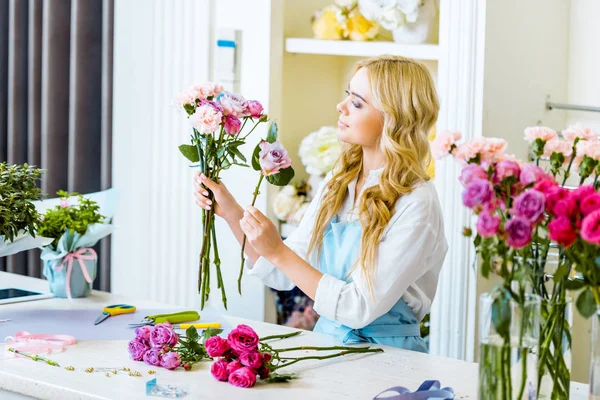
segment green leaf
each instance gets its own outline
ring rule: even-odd
[[[188,115],[192,115],[195,111],[195,107],[193,105],[189,104],[186,104],[183,106]]]
[[[492,321],[496,331],[499,334],[503,337],[507,337],[509,334],[511,318],[510,295],[506,294],[506,290],[503,290],[499,296],[494,299],[492,306]]]
[[[203,336],[204,340],[205,340],[211,337],[216,336],[223,332],[223,329],[220,329],[208,328],[203,331]]]
[[[565,281],[565,289],[573,291],[578,290],[582,288],[586,285],[586,281],[579,279],[572,279],[574,280],[569,280]]]
[[[199,162],[199,158],[198,153],[196,146],[190,145],[180,145],[179,148],[180,152],[190,161],[194,163]]]
[[[277,173],[266,177],[267,181],[272,184],[276,186],[285,186],[289,184],[294,177],[295,173],[292,167],[287,167],[289,168],[282,169]]]
[[[193,325],[186,330],[186,337],[188,340],[189,341],[197,341],[197,340],[199,337],[197,330]]]
[[[267,136],[266,141],[270,143],[274,143],[277,139],[278,128],[276,123],[274,122],[270,125]]]
[[[269,383],[276,383],[287,382],[293,379],[297,378],[298,375],[294,373],[286,374],[282,374],[272,373],[265,381]]]
[[[238,147],[230,147],[230,152],[236,156],[241,160],[244,162],[248,161],[247,160],[245,156],[236,148]]]
[[[249,167],[247,168],[251,167],[247,164],[235,162],[232,163],[233,165],[237,165],[243,167]]]
[[[577,299],[576,304],[577,308],[581,314],[584,318],[588,318],[596,312],[597,306],[595,302],[594,296],[590,288],[587,288],[581,292]]]
[[[260,171],[261,169],[260,163],[259,159],[260,159],[259,155],[260,151],[260,144],[256,146],[253,152],[252,161],[252,166],[255,171]]]
[[[566,263],[562,263],[557,269],[555,273],[553,278],[554,282],[559,282],[563,280],[567,274],[567,271],[568,267]]]

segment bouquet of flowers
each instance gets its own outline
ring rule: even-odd
[[[42,174],[42,170],[32,167],[27,164],[19,165],[9,165],[3,161],[0,165],[0,257],[6,256],[47,244],[52,240],[42,237],[36,237],[36,233],[39,223],[40,217],[33,202],[42,198],[42,192],[36,185]]]
[[[59,191],[59,204],[46,210],[39,225],[39,234],[52,239],[51,243],[42,248],[41,258],[44,262],[44,268],[43,272],[49,282],[51,292],[58,297],[74,298],[87,296],[92,290],[91,286],[96,275],[97,263],[97,254],[92,248],[99,240],[112,233],[115,228],[111,223],[112,215],[116,201],[116,194],[115,190],[108,190],[97,195],[105,198],[109,205],[104,208],[111,213],[106,215],[100,214],[100,207],[97,202],[77,193],[68,193],[64,191]],[[72,268],[75,261],[80,268]]]
[[[419,8],[424,5],[424,0],[358,0],[359,9],[362,14],[368,19],[376,22],[386,29],[390,30],[394,30],[408,23],[412,23],[416,22],[419,14]]]
[[[379,25],[375,22],[367,20],[361,13],[358,8],[358,0],[335,0],[334,4],[326,7],[316,13],[312,18],[312,26],[313,32],[316,38],[324,40],[355,40],[360,41],[371,40],[375,38],[379,31]]]
[[[263,106],[257,100],[246,100],[243,96],[225,91],[221,85],[212,83],[190,87],[177,98],[177,104],[185,113],[192,128],[189,144],[184,144],[179,147],[182,154],[197,167],[207,177],[218,183],[221,172],[235,165],[248,167],[246,157],[239,151],[239,147],[246,143],[246,139],[259,124],[266,121],[267,117],[263,112]],[[210,210],[202,210],[203,235],[198,276],[198,290],[201,295],[201,308],[204,308],[205,301],[209,299],[211,250],[213,254],[213,263],[215,263],[218,286],[221,291],[223,305],[227,308],[227,299],[222,278],[216,233],[214,225],[214,201]],[[247,133],[241,134],[247,124],[253,126]]]
[[[438,158],[451,155],[464,166],[459,180],[464,187],[463,204],[477,214],[475,248],[481,259],[481,272],[486,277],[493,272],[503,279],[503,286],[495,290],[501,294],[494,299],[492,321],[496,331],[504,337],[506,346],[510,346],[509,339],[511,320],[510,303],[515,301],[522,305],[528,291],[542,298],[539,354],[537,364],[538,396],[543,379],[551,379],[551,391],[553,398],[569,398],[570,368],[563,353],[569,351],[571,342],[570,327],[565,312],[569,302],[567,290],[583,289],[575,303],[583,316],[588,317],[594,313],[600,301],[596,261],[600,255],[600,196],[598,192],[600,171],[600,143],[598,135],[580,126],[575,126],[563,131],[562,140],[554,130],[544,127],[533,127],[525,129],[525,139],[530,142],[535,156],[535,164],[524,163],[505,153],[506,141],[493,138],[480,138],[459,145],[460,133],[452,132],[443,133],[432,143],[432,152]],[[574,169],[580,176],[579,187],[569,190],[564,186]],[[540,160],[546,160],[550,163],[547,171],[540,167]],[[504,375],[488,365],[491,373],[496,377]],[[471,236],[471,228],[465,228],[465,235]],[[510,388],[509,377],[503,382]],[[507,359],[500,364],[506,367]]]

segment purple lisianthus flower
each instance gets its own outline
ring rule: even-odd
[[[520,194],[515,200],[512,212],[514,215],[522,217],[532,222],[536,222],[543,213],[545,209],[545,198],[544,194],[534,189],[530,189]]]
[[[521,248],[528,244],[531,240],[532,228],[530,221],[522,217],[515,217],[506,222],[504,229],[508,233],[507,244],[514,248]]]

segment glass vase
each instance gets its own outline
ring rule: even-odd
[[[589,400],[600,400],[600,309],[592,316],[591,343],[590,371],[589,386]]]

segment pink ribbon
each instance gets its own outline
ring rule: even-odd
[[[91,248],[82,248],[66,255],[63,259],[62,263],[57,267],[55,266],[55,270],[59,272],[64,268],[64,264],[68,263],[67,267],[66,280],[66,286],[67,296],[70,301],[71,299],[70,280],[71,276],[73,260],[77,260],[82,270],[85,280],[90,284],[93,282],[85,266],[84,260],[93,260],[97,259],[97,253]],[[84,254],[88,252],[91,254]]]
[[[10,336],[5,339],[5,346],[6,358],[13,358],[18,355],[13,352],[9,352],[8,349],[12,348],[19,351],[36,354],[45,353],[59,352],[63,351],[65,347],[76,343],[74,336],[54,334],[31,334],[25,331],[19,331],[14,336]]]

